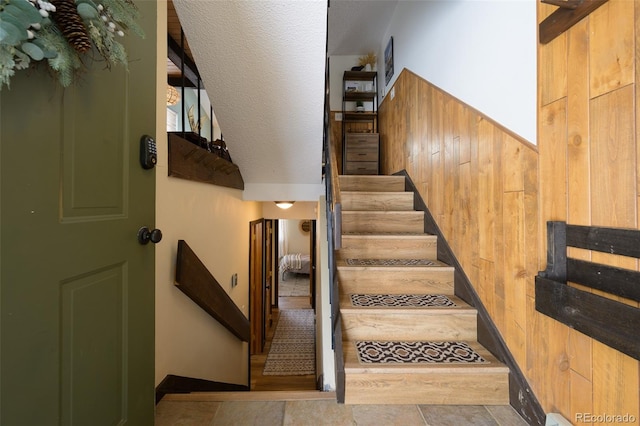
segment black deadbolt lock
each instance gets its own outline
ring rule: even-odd
[[[156,142],[151,136],[147,135],[143,135],[140,140],[140,162],[141,166],[145,169],[151,169],[156,166],[157,160],[157,153]]]

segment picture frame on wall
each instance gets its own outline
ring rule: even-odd
[[[385,49],[384,55],[385,65],[385,83],[388,85],[394,73],[393,49],[393,37],[391,37]]]

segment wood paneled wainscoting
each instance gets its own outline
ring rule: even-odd
[[[538,84],[539,90],[538,118],[540,179],[540,224],[550,220],[558,220],[579,225],[632,228],[639,228],[638,207],[640,190],[638,137],[640,64],[638,45],[640,34],[640,5],[638,1],[610,0],[552,42],[539,46]],[[531,377],[547,406],[561,412],[578,424],[577,415],[583,413],[629,414],[636,418],[631,424],[640,424],[640,362],[555,321],[540,318],[536,321],[538,334],[550,336],[546,357],[536,356],[530,362]],[[574,248],[571,256],[635,270],[639,267],[634,260]],[[539,22],[553,12],[555,8],[538,3]],[[540,250],[541,257],[545,249],[544,245]]]
[[[395,83],[395,98],[382,101],[379,112],[381,141],[382,174],[391,174],[405,169],[415,184],[517,362],[546,412],[559,412],[573,422],[583,413],[632,415],[638,423],[640,410],[638,362],[595,341],[535,311],[535,275],[546,266],[545,224],[547,220],[566,220],[570,210],[586,210],[586,219],[599,225],[637,227],[637,222],[616,222],[616,216],[635,212],[638,201],[638,183],[628,181],[629,175],[636,179],[637,159],[636,154],[624,156],[626,147],[604,148],[572,146],[577,161],[582,161],[582,168],[569,168],[574,174],[571,178],[565,175],[569,163],[566,122],[568,101],[564,100],[542,108],[540,115],[541,140],[538,147],[528,143],[470,107],[407,70],[403,70]],[[591,134],[606,143],[607,132],[632,132],[635,120],[632,111],[628,116],[629,122],[619,123],[606,115],[592,118]],[[633,95],[633,88],[605,99],[591,101],[603,113],[625,104],[623,97]],[[589,168],[596,166],[605,182],[589,181]],[[601,199],[601,207],[590,208],[589,199]],[[611,7],[608,3],[591,15],[591,19]],[[553,49],[556,42],[567,42],[564,34],[547,46]],[[557,63],[545,62],[543,54],[539,67],[550,67]],[[567,60],[556,54],[558,66]],[[620,191],[625,202],[617,205]],[[611,218],[606,217],[605,210],[612,210]],[[587,146],[588,131],[582,138]],[[609,165],[612,154],[617,162]],[[571,222],[586,220],[581,216]],[[575,192],[577,199],[568,199]]]

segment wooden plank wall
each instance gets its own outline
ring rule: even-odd
[[[611,0],[549,44],[539,46],[539,64],[538,79],[539,95],[540,211],[541,220],[564,220],[574,224],[638,228],[639,182],[638,118],[639,68],[640,2],[628,0]],[[550,355],[566,358],[566,369],[543,373],[544,359],[531,364],[531,380],[543,383],[545,407],[555,408],[572,416],[581,412],[635,415],[635,425],[640,421],[640,366],[639,362],[577,332],[545,318],[537,320],[541,328],[549,331],[553,343]],[[576,250],[573,255],[632,269],[639,268],[636,261],[602,254]],[[553,12],[554,8],[539,3],[538,16],[540,21]],[[562,386],[562,393],[554,383],[547,381],[548,375]]]
[[[535,147],[521,140],[479,113],[405,69],[395,83],[395,99],[387,97],[380,109],[383,175],[406,169],[417,187],[464,269],[522,369],[526,371],[529,345],[537,346],[535,341],[530,343],[532,322],[528,313],[534,309],[534,278],[538,271],[540,235],[539,229],[537,167],[538,155]]]
[[[546,266],[546,220],[564,220],[579,224],[638,228],[638,207],[640,203],[640,154],[636,122],[640,117],[640,91],[635,83],[640,75],[635,43],[640,27],[640,2],[625,0],[612,0],[549,45],[539,46],[539,138],[537,146],[530,145],[481,114],[405,69],[395,83],[395,99],[386,98],[380,108],[383,175],[407,169],[546,412],[559,412],[576,424],[580,413],[635,416],[636,426],[640,420],[640,363],[535,311],[534,276]],[[638,265],[625,259],[597,259],[603,262],[636,269]],[[540,6],[540,21],[555,8]],[[587,251],[577,256],[589,257]]]

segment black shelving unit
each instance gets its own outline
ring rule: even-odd
[[[345,71],[343,77],[342,118],[342,138],[343,174],[379,174],[379,150],[377,72],[363,71]],[[371,107],[368,111],[359,112],[351,108],[352,103],[362,101],[366,109],[367,104]],[[362,131],[362,127],[356,132],[351,131],[351,124],[367,124],[371,124],[366,131]]]

